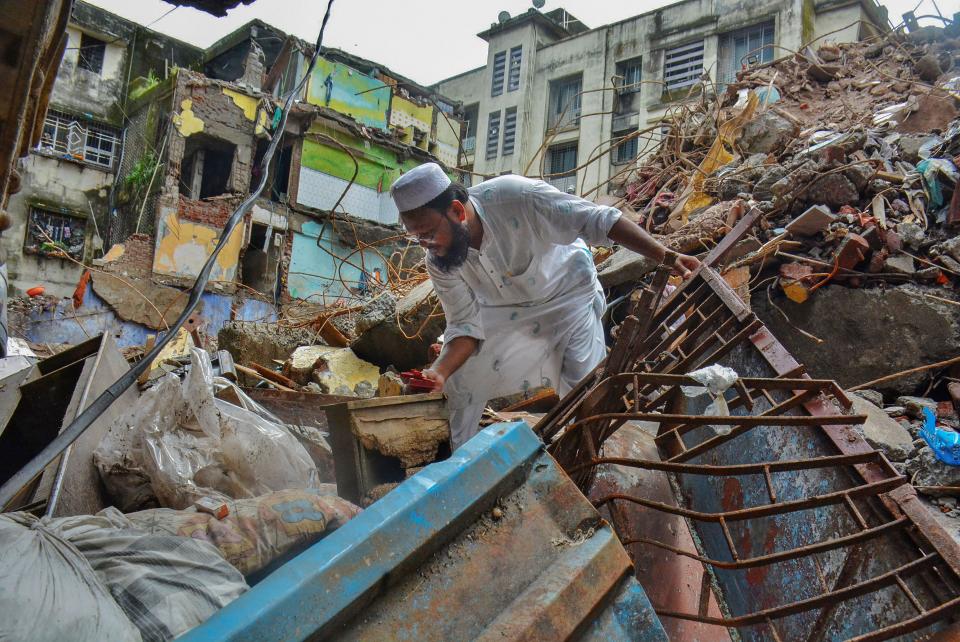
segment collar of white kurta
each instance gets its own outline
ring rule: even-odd
[[[441,194],[451,184],[451,180],[437,163],[426,163],[411,169],[394,182],[390,189],[391,195],[399,211],[406,212],[422,207]]]

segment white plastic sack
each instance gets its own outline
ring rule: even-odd
[[[694,386],[681,386],[683,394],[688,397],[695,397],[705,393],[710,394],[712,401],[702,413],[707,416],[729,416],[729,411],[724,394],[729,387],[735,384],[739,377],[736,371],[731,368],[717,364],[713,365],[688,373],[690,377],[701,383],[704,387]],[[712,427],[717,434],[726,435],[732,431],[732,425],[713,425]]]
[[[75,546],[86,559],[101,582],[139,631],[144,642],[165,642],[200,624],[246,591],[248,587],[241,573],[228,563],[211,544],[200,540],[166,534],[152,534],[138,528],[123,514],[111,507],[93,516],[88,515],[43,520],[47,526]]]
[[[0,515],[0,596],[0,640],[48,642],[76,641],[107,642],[111,641],[126,642],[142,640],[139,633],[99,580],[90,565],[77,549],[28,513],[9,513]]]
[[[318,470],[306,450],[283,425],[266,419],[263,414],[239,407],[214,397],[214,383],[208,355],[204,350],[193,349],[191,373],[183,384],[173,375],[168,375],[143,395],[135,413],[113,425],[95,454],[95,462],[109,490],[117,485],[108,479],[113,471],[108,464],[130,459],[148,479],[152,490],[162,506],[178,509],[186,508],[205,495],[222,500],[255,497],[274,490],[317,488]],[[124,501],[119,504],[128,509],[147,508]],[[130,465],[120,472],[129,475]]]

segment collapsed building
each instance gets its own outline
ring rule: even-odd
[[[383,287],[422,256],[397,234],[398,213],[389,196],[389,186],[404,170],[430,160],[456,168],[462,124],[455,114],[455,103],[375,63],[335,50],[324,50],[307,82],[297,87],[313,47],[255,19],[204,51],[153,34],[81,2],[75,6],[71,31],[79,49],[61,65],[41,142],[28,159],[31,190],[20,194],[10,205],[16,228],[5,236],[11,254],[20,254],[17,244],[24,238],[22,257],[11,261],[12,283],[18,293],[41,284],[52,297],[73,296],[29,309],[27,340],[71,344],[108,329],[123,346],[143,345],[148,334],[160,330],[183,309],[182,289],[192,284],[231,212],[262,178],[254,172],[271,136],[283,137],[265,191],[219,257],[200,313],[211,335],[231,320],[276,320],[282,307],[295,303],[305,309],[349,304]],[[300,91],[283,132],[273,131],[279,121],[281,97]],[[87,101],[101,109],[78,116],[78,104]]]
[[[443,323],[425,276],[398,235],[380,183],[424,157],[458,165],[463,155],[440,138],[451,104],[432,94],[423,103],[404,80],[357,58],[326,50],[282,133],[275,131],[276,97],[293,88],[310,47],[255,21],[209,49],[195,68],[136,83],[128,131],[151,143],[128,162],[147,168],[107,214],[121,226],[106,255],[85,272],[67,310],[28,311],[34,321],[82,323],[95,308],[118,324],[45,360],[22,355],[2,361],[0,578],[19,589],[0,592],[4,632],[87,639],[612,639],[687,640],[956,639],[960,606],[960,478],[958,357],[882,376],[830,372],[848,344],[820,339],[834,357],[808,360],[810,307],[858,293],[897,291],[903,282],[956,311],[959,134],[954,56],[957,20],[942,29],[917,29],[909,24],[852,43],[807,43],[795,54],[743,67],[718,94],[706,77],[636,139],[657,141],[608,184],[611,201],[673,249],[697,253],[704,263],[689,279],[668,285],[670,270],[618,248],[594,253],[608,296],[609,357],[560,401],[549,388],[491,401],[480,434],[452,453],[443,394],[419,394],[416,368],[434,358]],[[268,132],[285,137],[264,194],[224,249],[202,311],[208,325],[241,318],[277,319],[289,332],[245,333],[245,343],[202,336],[195,317],[151,364],[132,350],[121,356],[112,335],[134,346],[146,326],[161,332],[227,216],[261,177],[252,172]],[[106,391],[114,400],[64,451],[47,452]],[[147,365],[138,386],[109,390],[132,363]],[[346,253],[335,273],[317,271],[316,247],[334,260],[339,242]],[[370,112],[383,84],[391,87],[390,113]],[[341,344],[350,337],[375,363],[362,363]],[[866,350],[862,368],[893,367]],[[904,358],[925,361],[905,336]]]

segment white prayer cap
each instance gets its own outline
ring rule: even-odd
[[[391,195],[399,211],[406,212],[422,207],[441,194],[451,184],[451,180],[437,163],[430,162],[420,165],[403,174],[391,187]]]

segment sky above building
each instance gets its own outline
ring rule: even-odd
[[[486,64],[486,43],[475,35],[493,24],[502,10],[516,16],[531,7],[531,0],[504,0],[475,2],[440,0],[407,0],[401,3],[388,3],[381,0],[335,0],[324,44],[377,62],[422,84],[429,84]],[[250,5],[237,7],[221,19],[188,7],[175,7],[160,0],[86,0],[91,3],[121,16],[198,46],[207,47],[250,20],[256,18],[311,42],[315,41],[327,0],[257,0]],[[666,0],[641,1],[607,0],[547,0],[544,11],[562,7],[591,28],[618,21],[672,3]],[[917,7],[917,15],[937,14],[934,0],[886,0],[880,3],[888,8],[891,22],[898,24],[903,13]],[[960,10],[960,0],[939,0],[937,5],[945,16]]]

